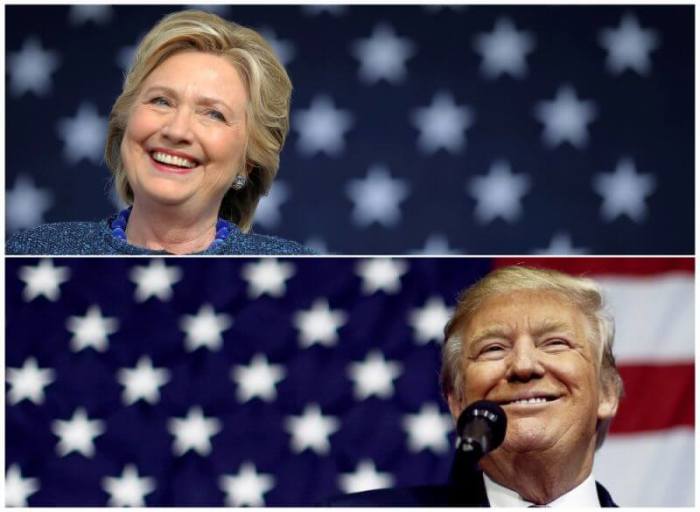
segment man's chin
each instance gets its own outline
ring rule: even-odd
[[[508,425],[508,433],[501,447],[503,451],[515,454],[520,453],[528,453],[547,450],[555,444],[556,440],[553,435],[544,430],[544,426],[539,422],[529,422],[533,425]]]

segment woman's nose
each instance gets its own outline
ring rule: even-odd
[[[168,118],[163,126],[161,131],[163,136],[172,142],[178,144],[191,142],[192,136],[191,117],[187,109],[180,108],[174,111]]]

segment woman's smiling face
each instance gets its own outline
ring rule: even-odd
[[[186,51],[171,56],[159,65],[144,81],[130,113],[121,146],[122,162],[136,202],[142,201],[160,205],[179,206],[191,214],[202,215],[218,211],[222,199],[237,173],[243,173],[248,132],[246,117],[247,91],[236,68],[224,57],[196,51]]]

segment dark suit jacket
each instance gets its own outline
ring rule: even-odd
[[[422,506],[432,507],[449,506],[478,507],[489,507],[490,505],[488,501],[482,475],[479,471],[471,478],[457,486],[449,485],[422,486],[375,490],[344,495],[329,500],[327,506],[358,507],[368,506],[379,507],[386,506],[399,507]],[[596,481],[597,492],[601,507],[617,507],[607,490]]]

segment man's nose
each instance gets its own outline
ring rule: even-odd
[[[515,343],[513,348],[508,357],[508,364],[506,376],[508,380],[523,381],[541,377],[544,373],[544,369],[541,363],[539,351],[532,340],[528,339],[520,339]]]
[[[192,141],[192,125],[191,114],[187,108],[179,108],[174,110],[170,116],[167,119],[161,130],[163,136],[172,142],[177,144],[188,143]]]

